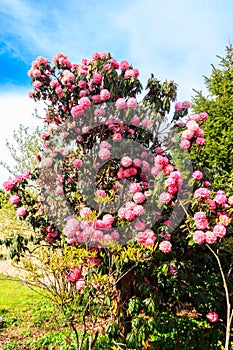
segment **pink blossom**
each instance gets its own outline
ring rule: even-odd
[[[125,167],[129,167],[132,163],[132,159],[130,157],[126,156],[125,156],[121,158],[120,164]]]
[[[78,105],[77,105],[71,108],[71,114],[74,118],[75,117],[82,115],[84,112],[84,106]]]
[[[216,204],[214,200],[208,199],[207,198],[207,202],[209,206],[209,209],[212,211],[216,209]]]
[[[177,102],[175,105],[175,111],[179,111],[183,109],[183,103],[181,102]]]
[[[190,148],[191,144],[189,140],[185,139],[183,139],[180,143],[180,148],[183,150],[188,150]]]
[[[159,244],[159,250],[166,254],[170,253],[172,249],[172,245],[170,241],[165,241],[167,240],[163,241]]]
[[[217,239],[217,235],[215,233],[211,231],[207,231],[206,234],[206,243],[211,244],[212,244],[216,243]]]
[[[82,89],[86,89],[87,85],[86,81],[82,80],[81,79],[78,83],[78,87]]]
[[[231,218],[226,215],[222,214],[219,215],[219,220],[221,224],[225,226],[229,226],[231,222]]]
[[[206,214],[203,212],[196,212],[194,215],[195,224],[197,229],[200,230],[206,229],[208,227],[208,223],[206,219]]]
[[[19,203],[20,199],[21,198],[17,195],[12,195],[9,199],[9,200],[12,205],[17,204]]]
[[[226,232],[226,227],[220,223],[216,224],[213,228],[213,232],[218,236],[216,237],[220,237],[221,238],[225,236]]]
[[[136,175],[137,173],[137,169],[134,168],[134,167],[130,167],[126,169],[123,171],[123,174],[124,178],[130,177]]]
[[[141,192],[137,192],[133,195],[133,199],[135,203],[139,204],[143,203],[146,198],[146,196]]]
[[[182,102],[182,104],[183,108],[187,108],[187,109],[191,107],[191,103],[189,101],[186,101]]]
[[[196,139],[195,144],[199,145],[202,146],[200,145],[205,145],[206,142],[204,138],[199,137],[199,138]]]
[[[131,210],[125,210],[124,214],[124,218],[129,221],[131,221],[135,219],[135,215],[133,211]]]
[[[211,185],[212,184],[208,181],[204,181],[203,184],[205,187],[210,187]]]
[[[129,64],[126,60],[124,60],[120,62],[119,67],[122,71],[127,71],[125,70],[129,69],[130,65]]]
[[[111,226],[114,221],[114,217],[110,214],[105,214],[102,219],[102,220],[106,225]]]
[[[200,230],[198,230],[193,233],[193,238],[194,242],[198,244],[202,244],[205,243],[206,238],[206,234],[202,231]]]
[[[12,178],[8,180],[3,183],[3,186],[6,191],[10,191],[14,186],[16,182],[15,183],[15,179]]]
[[[16,215],[20,217],[22,217],[26,215],[26,209],[23,207],[19,207],[16,212]]]
[[[57,186],[55,190],[55,194],[60,195],[62,195],[64,192],[63,188],[61,186]]]
[[[161,204],[166,205],[173,199],[173,196],[170,194],[166,192],[162,192],[159,197],[159,200]]]
[[[76,158],[76,159],[73,160],[73,165],[76,169],[77,168],[81,167],[83,163],[81,159]]]
[[[106,196],[106,192],[103,190],[100,189],[96,191],[95,194],[100,197],[103,198],[107,197]]]
[[[190,120],[186,122],[186,125],[187,129],[192,130],[194,132],[196,132],[199,128],[199,126],[197,122],[193,120]]]
[[[90,107],[91,106],[91,102],[88,97],[82,97],[81,99],[80,97],[79,105],[83,108],[85,109]]]
[[[82,272],[81,268],[75,268],[77,267],[73,268],[71,272],[68,274],[67,279],[68,281],[73,283],[78,281],[81,277],[82,276]]]
[[[209,118],[208,114],[204,112],[202,113],[200,113],[199,116],[199,121],[206,120]]]
[[[203,173],[202,172],[197,170],[198,171],[194,171],[194,173],[192,175],[193,178],[197,180],[202,180],[203,178]]]
[[[207,319],[212,323],[217,322],[219,317],[217,313],[215,312],[209,312],[207,315]]]
[[[116,69],[120,68],[119,67],[119,65],[117,61],[113,58],[112,58],[108,60],[110,61],[109,62],[113,68],[114,67]]]
[[[100,145],[99,146],[100,150],[102,148],[110,149],[112,146],[109,142],[105,141],[101,141]]]
[[[115,230],[111,233],[111,238],[116,241],[118,241],[120,237],[119,233]]]
[[[110,92],[106,89],[104,89],[100,91],[100,97],[102,101],[105,101],[109,99],[110,97]]]
[[[144,214],[144,207],[142,205],[138,204],[139,205],[135,205],[133,209],[133,213],[137,216],[139,216],[143,214]]]
[[[141,165],[141,160],[137,158],[134,158],[133,161],[133,165],[135,168],[139,168]]]
[[[124,98],[118,98],[116,102],[115,103],[116,108],[119,109],[123,109],[127,108],[127,103]]]
[[[86,285],[85,281],[83,279],[79,279],[76,283],[76,289],[80,291],[83,290]]]
[[[127,106],[132,109],[135,109],[137,106],[137,102],[136,98],[132,97],[130,97],[127,101]]]
[[[98,73],[94,73],[92,78],[94,83],[97,84],[101,84],[102,80],[102,75]]]
[[[183,131],[182,134],[182,138],[187,140],[191,140],[192,139],[194,135],[194,131],[187,129]]]
[[[124,74],[124,78],[127,79],[135,76],[135,71],[132,69],[127,69]]]
[[[134,194],[137,192],[140,192],[141,190],[140,185],[138,183],[134,182],[132,182],[129,186],[129,191]]]
[[[122,139],[122,135],[119,133],[114,133],[112,137],[113,140],[117,142],[121,141]]]
[[[137,220],[134,224],[134,226],[137,231],[141,231],[145,229],[146,226],[144,222],[143,222],[138,219]]]
[[[206,188],[199,188],[194,192],[194,196],[195,198],[200,197],[208,199],[210,196],[210,190]]]
[[[220,190],[216,192],[214,199],[217,204],[221,205],[225,205],[226,201],[227,203],[227,198],[225,192],[222,190]]]
[[[149,130],[150,129],[152,125],[152,121],[147,117],[145,117],[141,122],[142,126],[146,129]]]
[[[99,158],[102,160],[106,160],[110,158],[111,154],[111,152],[106,148],[101,148],[98,153]]]
[[[170,184],[167,188],[167,191],[169,194],[174,195],[176,192],[177,194],[178,189],[176,185],[171,184],[171,186]]]
[[[90,208],[89,207],[85,207],[81,209],[80,211],[80,215],[83,219],[84,218],[87,216],[91,216],[92,213]]]
[[[71,238],[78,232],[79,228],[79,223],[76,219],[72,218],[71,219],[70,218],[64,228],[64,234],[68,237],[66,238]]]
[[[150,229],[148,229],[142,232],[139,232],[135,237],[136,241],[141,244],[145,246],[153,246],[156,240],[156,238],[153,231]]]
[[[96,108],[94,112],[94,115],[97,117],[101,117],[105,115],[106,113],[105,109],[101,107],[100,108]],[[98,103],[100,102],[99,100]]]
[[[135,126],[138,126],[140,123],[140,117],[136,115],[131,119],[131,124]]]

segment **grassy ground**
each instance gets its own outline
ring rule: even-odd
[[[69,336],[69,331],[64,323],[62,328],[60,328],[51,303],[43,297],[18,281],[7,280],[3,275],[0,275],[0,349],[5,350],[16,349],[45,349],[72,349],[72,345],[68,347],[69,337],[66,339],[66,335]],[[62,346],[62,342],[64,339],[68,340],[64,342],[64,346]]]

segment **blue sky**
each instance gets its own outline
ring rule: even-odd
[[[31,89],[27,73],[32,61],[39,55],[50,59],[59,53],[65,53],[72,62],[79,62],[83,56],[89,58],[94,51],[100,52],[105,51],[110,52],[119,61],[126,59],[139,69],[141,79],[144,84],[152,71],[158,79],[174,80],[178,85],[178,100],[190,100],[194,94],[193,89],[205,91],[203,75],[209,76],[212,63],[217,65],[219,61],[215,55],[224,56],[226,45],[233,41],[233,0],[121,0],[115,1],[99,0],[58,0],[54,1],[14,0],[0,0],[0,151],[0,159],[10,162],[9,154],[5,146],[5,140],[12,138],[13,132],[21,122],[26,126],[34,127],[39,123],[31,114],[37,106],[26,96]],[[8,177],[8,173],[0,166],[0,184]],[[40,105],[39,110],[43,115],[43,109]]]

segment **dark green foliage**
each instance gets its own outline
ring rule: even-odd
[[[199,91],[193,99],[192,109],[196,113],[200,113],[204,111],[209,114],[209,119],[204,123],[204,127],[206,143],[206,147],[199,148],[198,153],[196,149],[191,152],[192,158],[198,166],[206,167],[214,170],[227,177],[227,174],[232,174],[233,168],[233,84],[233,50],[232,45],[226,46],[226,55],[224,58],[217,56],[220,60],[219,64],[219,68],[215,68],[212,64],[212,71],[210,77],[205,77],[205,84],[210,94],[210,95],[206,97]]]

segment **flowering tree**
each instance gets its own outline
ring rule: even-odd
[[[34,228],[35,235],[22,237],[13,253],[24,265],[50,294],[68,318],[76,335],[77,349],[82,349],[88,333],[89,350],[93,348],[98,337],[96,326],[101,317],[107,317],[107,332],[118,350],[123,347],[138,349],[146,348],[154,344],[151,335],[156,327],[155,318],[161,308],[165,306],[169,310],[180,308],[188,300],[173,292],[182,288],[185,283],[184,272],[190,261],[191,246],[205,244],[211,245],[223,240],[230,229],[233,199],[223,191],[211,191],[211,185],[200,170],[195,169],[188,153],[192,147],[203,147],[205,142],[202,124],[209,118],[206,113],[188,115],[189,102],[176,103],[174,116],[168,118],[172,102],[176,100],[176,84],[168,81],[161,83],[152,75],[146,86],[147,92],[140,103],[136,98],[142,91],[138,70],[125,61],[118,62],[108,53],[94,53],[91,59],[83,59],[80,64],[72,64],[65,55],[61,54],[53,58],[53,66],[45,58],[37,57],[28,73],[31,78],[34,90],[28,95],[36,101],[44,100],[47,106],[45,119],[48,129],[41,133],[42,147],[36,156],[39,165],[33,170],[25,170],[22,174],[8,180],[3,185],[16,209],[16,215]],[[24,257],[31,253],[31,243],[38,248],[34,268]],[[76,328],[77,316],[80,312],[82,316],[83,332],[81,337]],[[212,309],[207,317],[212,323],[218,320]],[[165,295],[173,288],[172,296]],[[47,281],[42,278],[42,269]]]

